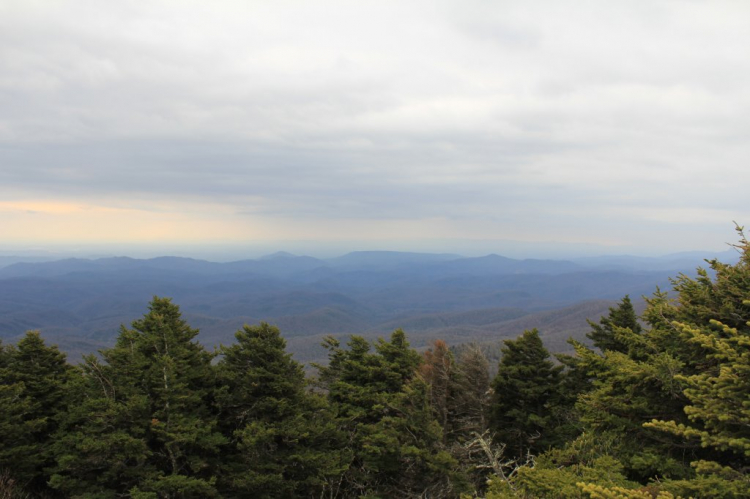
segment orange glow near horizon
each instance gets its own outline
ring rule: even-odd
[[[150,209],[117,207],[62,201],[2,201],[0,205],[0,231],[6,241],[10,240],[36,242],[82,242],[86,243],[119,242],[197,241],[207,239],[243,239],[248,237],[247,226],[237,235],[237,223],[219,209],[202,210],[195,207],[188,213],[179,207],[160,206]],[[233,233],[239,237],[231,237]]]
[[[357,240],[364,243],[400,239],[406,241],[424,241],[448,237],[466,240],[491,240],[494,233],[521,242],[544,243],[545,239],[576,243],[590,243],[585,234],[568,234],[562,229],[548,228],[545,233],[539,234],[520,223],[505,223],[504,227],[491,221],[467,220],[454,220],[442,217],[389,219],[373,219],[347,218],[327,219],[240,213],[238,208],[229,204],[158,200],[136,201],[138,206],[130,206],[121,200],[100,200],[88,202],[69,200],[29,200],[0,201],[0,232],[5,243],[137,243],[187,243],[267,241],[302,240],[314,241]],[[596,244],[616,246],[624,241],[597,239]]]
[[[9,212],[24,212],[28,214],[35,214],[39,213],[52,214],[64,214],[84,211],[88,208],[85,204],[55,201],[45,201],[33,200],[31,201],[0,201],[0,211]]]

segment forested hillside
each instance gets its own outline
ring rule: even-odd
[[[675,276],[672,295],[656,290],[639,318],[626,295],[602,317],[590,320],[587,343],[571,341],[572,354],[552,359],[542,340],[544,332],[533,328],[504,343],[493,371],[481,349],[467,344],[456,350],[440,339],[422,354],[411,348],[405,332],[399,329],[374,342],[352,335],[344,344],[332,336],[323,341],[328,356],[310,379],[288,352],[280,329],[265,323],[239,328],[232,344],[211,352],[196,340],[198,332],[184,318],[172,299],[153,297],[146,314],[118,332],[115,344],[75,366],[36,332],[28,332],[16,345],[0,344],[0,497],[157,498],[254,497],[602,498],[750,498],[750,243],[742,236],[736,265],[713,261],[695,277]]]
[[[571,333],[579,338],[586,326],[585,318],[599,316],[623,295],[632,295],[640,307],[640,296],[652,293],[657,286],[668,286],[668,277],[679,271],[691,272],[702,260],[694,255],[656,259],[611,258],[579,261],[517,260],[494,255],[477,258],[462,258],[451,255],[387,252],[358,252],[327,260],[278,253],[261,259],[222,263],[167,257],[144,260],[127,258],[73,259],[48,262],[17,263],[0,268],[0,339],[14,343],[28,330],[40,330],[47,340],[55,343],[76,362],[82,355],[113,346],[119,326],[142,314],[144,306],[153,295],[173,297],[189,323],[200,330],[200,341],[209,347],[233,341],[232,333],[246,323],[268,322],[281,328],[296,359],[304,362],[325,360],[326,352],[319,346],[324,336],[332,334],[344,341],[349,334],[360,334],[372,340],[401,327],[408,331],[412,345],[422,349],[437,338],[456,343],[514,338],[524,328],[539,327],[555,352],[570,348],[563,343]]]

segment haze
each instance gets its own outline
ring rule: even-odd
[[[119,253],[219,253],[284,249],[316,254],[371,249],[475,253],[653,253],[720,248],[735,239],[732,222],[750,222],[747,188],[750,183],[750,57],[749,5],[742,2],[563,2],[339,2],[125,1],[121,2],[4,0],[0,5],[0,251],[98,250]]]

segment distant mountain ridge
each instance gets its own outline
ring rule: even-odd
[[[621,266],[612,268],[613,261],[518,260],[496,255],[468,258],[455,255],[390,252],[356,252],[327,260],[278,252],[259,259],[221,263],[180,257],[73,259],[31,263],[17,262],[0,269],[0,338],[11,341],[29,329],[37,329],[75,355],[96,350],[112,341],[120,326],[139,318],[153,295],[173,297],[191,324],[201,329],[200,340],[209,345],[232,342],[233,333],[244,323],[267,321],[279,326],[297,357],[311,360],[321,353],[314,342],[326,334],[383,334],[402,326],[417,345],[441,336],[454,342],[482,340],[521,333],[523,318],[545,313],[564,319],[556,312],[585,303],[610,303],[629,293],[634,299],[652,293],[657,286],[669,290],[669,278],[677,274],[674,270],[639,270]],[[700,260],[678,271],[692,272]],[[585,319],[577,327],[586,329]]]
[[[725,263],[735,263],[738,259],[738,253],[731,248],[722,252],[696,251],[675,253],[657,257],[642,257],[626,255],[576,258],[572,260],[576,264],[591,268],[615,270],[619,269],[636,270],[678,270],[693,269],[699,266],[706,267],[705,260],[716,258]]]
[[[290,265],[297,268],[318,266],[341,269],[373,270],[392,269],[409,265],[425,265],[449,262],[456,266],[471,266],[473,262],[490,262],[498,269],[506,267],[505,271],[547,272],[547,267],[556,271],[570,271],[576,268],[598,268],[638,270],[679,270],[703,264],[705,259],[717,258],[728,263],[737,261],[737,252],[731,249],[721,252],[699,251],[682,252],[656,257],[644,257],[628,255],[610,255],[565,259],[513,259],[493,253],[478,257],[465,257],[457,254],[386,251],[355,251],[336,257],[323,259],[280,251],[253,259],[245,259],[227,262],[217,262],[186,257],[166,256],[144,259],[121,256],[97,258],[70,258],[52,259],[48,257],[28,256],[0,256],[0,276],[6,267],[37,269],[68,266],[72,269],[86,270],[98,266],[112,267],[153,266],[163,268],[168,267],[194,271],[202,266],[204,271],[222,268],[237,270],[253,270],[275,264],[279,266]],[[28,271],[16,270],[14,275],[25,275]]]

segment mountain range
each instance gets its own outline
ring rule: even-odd
[[[319,361],[324,354],[319,344],[328,333],[344,338],[352,333],[374,338],[403,327],[413,345],[423,347],[438,337],[454,344],[476,341],[487,342],[516,336],[530,327],[537,327],[551,351],[565,350],[567,336],[582,337],[587,330],[586,318],[597,320],[617,300],[628,294],[636,300],[657,288],[669,289],[669,278],[680,272],[693,273],[703,258],[716,256],[723,261],[732,261],[733,252],[716,255],[692,253],[657,258],[607,257],[570,260],[513,259],[497,255],[467,258],[460,255],[371,251],[350,253],[337,258],[321,259],[280,252],[260,258],[223,263],[176,257],[138,259],[123,257],[23,262],[8,256],[0,260],[0,338],[11,342],[29,329],[41,330],[45,338],[67,351],[73,360],[112,344],[122,324],[126,325],[143,315],[152,296],[172,296],[191,325],[201,330],[199,340],[208,346],[232,343],[234,333],[241,325],[266,321],[279,326],[296,358],[303,361]]]

